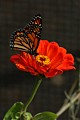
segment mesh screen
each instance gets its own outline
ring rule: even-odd
[[[23,28],[31,19],[33,16],[39,13],[42,15],[43,22],[42,39],[47,39],[50,41],[54,41],[59,42],[60,46],[64,46],[68,51],[73,53],[78,50],[80,50],[80,1],[78,0],[77,1],[73,0],[69,1],[59,0],[31,0],[4,0],[0,1],[0,79],[0,108],[0,116],[1,120],[4,114],[14,102],[18,101],[22,101],[25,103],[29,96],[30,96],[33,84],[34,84],[35,78],[30,75],[30,74],[19,71],[18,71],[12,63],[10,63],[10,56],[14,53],[15,55],[15,51],[11,51],[9,46],[10,36],[13,31],[19,28]],[[62,92],[68,88],[70,88],[72,81],[73,77],[75,80],[76,73],[72,72],[67,72],[66,74],[60,75],[61,79],[65,79],[65,81],[63,85],[58,87],[54,84],[51,82],[55,80],[44,80],[40,88],[38,94],[33,102],[29,108],[32,113],[35,114],[38,112],[44,111],[45,110],[50,111],[57,112],[61,105],[62,105],[64,97],[64,92]],[[69,119],[67,117],[67,112],[62,116],[63,120]],[[58,101],[55,103],[56,99]],[[74,74],[74,75],[71,74],[75,73]]]

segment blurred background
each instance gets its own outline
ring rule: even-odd
[[[21,101],[25,103],[28,99],[30,95],[35,81],[35,77],[30,75],[29,73],[26,73],[18,70],[10,61],[10,57],[17,52],[10,49],[9,44],[10,40],[10,36],[12,32],[19,28],[23,28],[26,24],[27,25],[34,15],[39,14],[37,13],[41,14],[43,23],[42,24],[43,28],[41,37],[42,39],[46,39],[50,41],[55,41],[59,43],[59,45],[64,47],[75,56],[75,60],[78,55],[80,51],[80,0],[66,0],[68,1],[62,0],[1,0],[0,3],[0,120],[2,119],[5,113],[12,106],[14,102]],[[55,77],[51,79],[44,79],[35,98],[29,108],[29,111],[34,115],[39,112],[46,111],[51,111],[56,113],[60,108],[63,103],[65,96],[64,91],[68,91],[73,83],[74,79],[78,79],[78,73],[75,71],[68,71],[61,75]],[[60,117],[61,120],[68,120],[68,111],[67,111],[62,115]]]

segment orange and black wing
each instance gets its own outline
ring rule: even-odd
[[[10,47],[16,50],[18,50],[27,52],[31,51],[29,50],[33,48],[32,47],[30,44],[29,40],[25,34],[23,30],[18,30],[16,31],[12,34],[10,43]]]
[[[28,53],[33,54],[33,55],[36,54],[37,47],[38,47],[41,36],[42,26],[42,19],[40,15],[36,15],[36,16],[32,18],[31,22],[25,27],[21,30],[18,30],[16,31],[12,34],[10,44],[11,48],[15,49],[16,50],[24,51]]]

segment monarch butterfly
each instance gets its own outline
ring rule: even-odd
[[[42,20],[41,15],[35,15],[27,26],[22,29],[20,29],[12,33],[10,43],[10,47],[16,50],[24,51],[32,55],[36,55],[38,53],[36,52],[38,47],[41,36],[42,26]]]

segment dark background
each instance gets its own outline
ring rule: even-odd
[[[9,46],[10,38],[11,33],[17,29],[22,28],[31,20],[34,15],[38,14],[38,13],[42,15],[43,25],[42,35],[42,39],[46,39],[50,41],[55,41],[59,43],[59,45],[64,47],[75,56],[76,52],[80,50],[80,0],[29,0],[1,0],[0,3],[0,120],[2,120],[3,117],[5,113],[11,106],[14,102],[21,101],[25,103],[28,99],[31,93],[33,85],[35,81],[35,77],[32,76],[28,73],[23,72],[18,70],[10,61],[10,56],[16,53],[16,51],[12,51]],[[43,83],[42,83],[37,95],[33,101],[33,102],[30,107],[29,110],[33,115],[39,112],[46,111],[51,111],[56,113],[58,111],[62,104],[65,97],[64,92],[64,91],[69,89],[73,81],[78,75],[76,71],[68,71],[70,72],[65,72],[64,74],[59,76],[52,79],[47,79],[43,80]],[[68,120],[68,113],[67,111],[59,118],[62,120]]]

